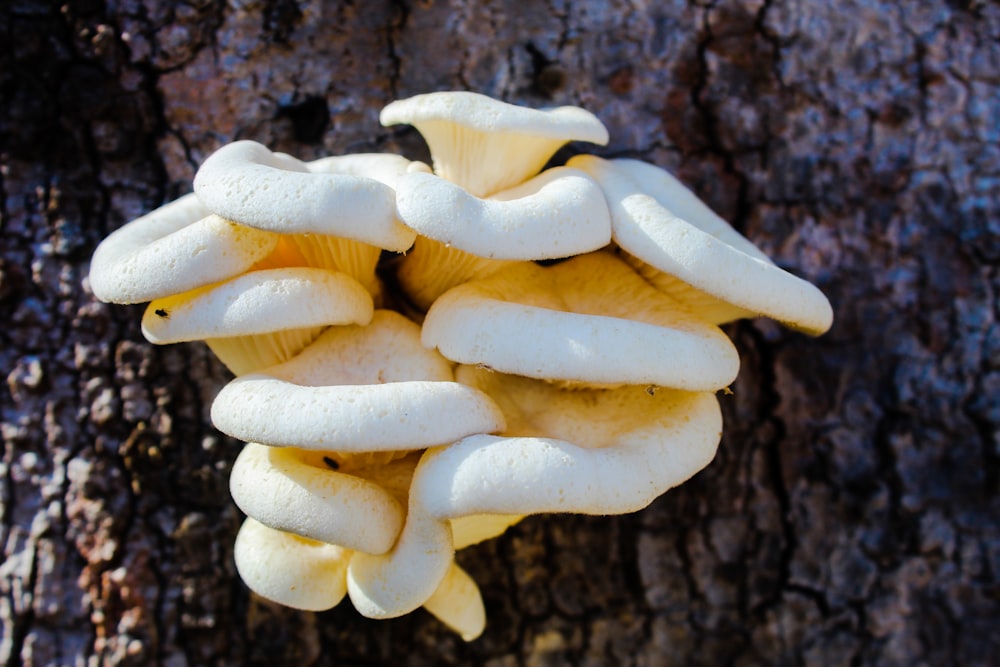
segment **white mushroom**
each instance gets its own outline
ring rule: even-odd
[[[401,221],[422,235],[481,257],[495,259],[532,260],[568,257],[598,249],[608,244],[611,237],[610,219],[601,190],[591,178],[579,170],[561,167],[550,169],[515,187],[484,199],[473,196],[458,186],[432,174],[414,173],[402,177],[397,186],[397,208]]]
[[[455,631],[466,641],[471,641],[477,638],[485,628],[486,616],[481,596],[478,587],[472,578],[459,566],[452,564],[439,586],[423,605],[425,609]]]
[[[438,348],[447,359],[466,364],[481,364],[496,370],[543,379],[601,384],[650,384],[690,390],[715,390],[726,386],[736,377],[740,360],[730,340],[716,327],[692,315],[667,296],[650,286],[623,262],[606,253],[591,253],[545,268],[528,264],[512,266],[490,277],[453,288],[435,302],[424,321],[422,339],[426,346]]]
[[[507,265],[500,260],[541,260],[567,257],[598,249],[610,243],[610,220],[603,194],[597,185],[582,171],[561,167],[547,170],[526,182],[485,199],[475,197],[456,185],[430,174],[414,173],[402,177],[397,184],[397,208],[401,220],[420,234],[414,249],[401,260],[396,275],[400,286],[415,305],[425,310],[439,296],[452,287],[472,279],[485,277]]]
[[[372,553],[383,553],[391,548],[397,537],[405,514],[403,506],[388,489],[403,489],[403,501],[415,460],[397,459],[376,468],[352,469],[338,464],[338,470],[332,469],[323,454],[295,449],[270,447],[249,442],[242,450],[231,472],[230,490],[234,500],[243,512],[271,528],[291,533],[300,537]]]
[[[396,219],[393,185],[412,163],[398,155],[364,155],[327,158],[308,164],[271,151],[256,142],[240,141],[223,147],[207,159],[197,173],[194,185],[197,196],[213,212],[247,226],[284,234],[295,251],[285,248],[282,257],[266,266],[302,264],[346,272],[375,294],[379,293],[375,271],[381,249],[403,252],[413,244],[415,234]]]
[[[445,92],[394,102],[381,111],[382,124],[413,124],[429,144],[435,168],[394,155],[337,156],[306,163],[245,140],[228,145],[208,158],[195,178],[195,193],[148,214],[112,234],[94,254],[90,282],[99,299],[128,303],[149,301],[142,332],[154,343],[204,339],[238,377],[221,391],[211,409],[217,428],[248,442],[233,467],[229,488],[247,517],[235,544],[236,567],[253,592],[299,609],[326,610],[347,596],[369,618],[393,618],[423,606],[469,641],[482,633],[486,616],[478,587],[455,562],[455,550],[497,536],[526,515],[547,512],[613,514],[637,511],[711,462],[721,436],[721,415],[713,392],[731,383],[740,366],[734,347],[716,325],[760,313],[815,335],[829,328],[833,311],[819,290],[779,268],[667,172],[642,162],[581,156],[539,174],[558,149],[571,140],[607,143],[607,131],[595,116],[575,106],[533,111],[474,94]],[[422,328],[396,312],[375,309],[375,303],[426,316]]]
[[[264,146],[253,141],[238,141],[220,148],[203,163],[194,180],[194,189],[200,201],[212,212],[245,225],[280,233],[308,233],[332,235],[364,242],[394,251],[403,251],[412,244],[413,234],[396,220],[393,189],[373,178],[343,173],[311,172],[308,165],[287,156],[273,153]],[[318,165],[317,169],[329,169],[329,162]]]
[[[270,528],[248,517],[236,537],[234,556],[238,572],[249,588],[262,597],[289,607],[311,611],[324,611],[337,605],[345,596],[347,589],[346,577],[348,564],[353,552],[338,546],[301,538],[293,534]],[[478,588],[466,572],[453,563],[438,588],[423,605],[428,611],[469,642],[479,636],[485,626],[485,612]]]
[[[638,511],[669,489],[685,481],[712,461],[721,436],[721,415],[715,395],[630,386],[616,389],[567,389],[545,382],[466,367],[458,369],[458,378],[487,392],[501,404],[510,421],[502,436],[474,435],[454,444],[427,450],[417,467],[410,490],[407,519],[395,547],[387,555],[356,554],[348,567],[348,595],[362,614],[378,619],[406,614],[425,602],[445,575],[453,557],[454,538],[447,520],[462,516],[488,514],[508,516],[550,512],[568,512],[601,515]]]
[[[827,299],[815,286],[775,266],[768,258],[699,201],[693,194],[666,172],[654,166],[632,160],[604,160],[591,156],[577,156],[568,163],[590,174],[604,189],[612,214],[613,238],[622,249],[650,266],[640,266],[640,271],[660,288],[717,323],[748,316],[762,315],[774,318],[793,328],[815,335],[825,332],[832,324],[832,309]]]
[[[239,575],[251,590],[265,598],[289,607],[311,611],[322,611],[336,606],[346,594],[346,571],[352,552],[339,546],[305,539],[289,533],[273,529],[248,517],[238,533],[234,547],[234,556]]]
[[[381,111],[380,120],[383,125],[409,124],[415,126],[429,146],[436,174],[458,185],[479,198],[518,184],[538,172],[560,147],[570,141],[580,140],[604,145],[608,140],[607,130],[595,116],[580,108],[567,106],[546,110],[537,110],[508,104],[479,94],[467,92],[441,92],[421,95],[393,102]]]
[[[495,432],[503,428],[503,416],[490,399],[476,389],[454,382],[450,364],[438,354],[420,345],[420,327],[395,312],[378,310],[368,326],[331,327],[291,361],[234,380],[221,391],[212,405],[213,424],[225,433],[245,440],[347,455],[408,451],[451,442],[471,434]]]
[[[691,477],[713,460],[721,435],[722,421],[718,402],[713,392],[690,392],[634,386],[609,389],[562,388],[545,382],[463,366],[455,372],[459,380],[485,392],[501,405],[509,424],[500,436],[474,435],[448,447],[434,449],[420,461],[411,486],[411,505],[415,496],[429,516],[448,517],[476,514],[532,514],[542,512],[572,512],[598,515],[627,513],[641,509],[668,490]]]
[[[91,262],[89,281],[95,296],[103,301],[118,303],[140,303],[190,290],[234,276],[245,271],[272,251],[278,239],[274,235],[237,225],[212,214],[191,194],[163,206],[121,227],[106,238],[98,247]]]
[[[148,306],[142,322],[142,330],[147,339],[158,344],[204,339],[213,351],[237,376],[287,360],[315,339],[324,327],[335,324],[363,324],[369,322],[374,311],[371,296],[358,282],[345,274],[311,268],[290,268],[249,272],[229,281],[154,301]]]
[[[385,556],[356,552],[349,563],[347,580],[348,594],[356,609],[364,616],[379,619],[394,618],[411,612],[423,605],[437,590],[453,563],[454,551],[452,531],[446,517],[433,517],[424,512],[420,502],[411,489],[409,504],[404,528],[390,553]]]

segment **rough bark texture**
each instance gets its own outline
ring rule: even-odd
[[[0,7],[0,249],[2,407],[0,661],[10,665],[604,665],[988,665],[1000,656],[1000,340],[997,267],[1000,257],[1000,6],[983,0],[758,0],[409,2],[76,0],[67,4],[14,0]],[[636,156],[672,169],[784,266],[821,286],[836,306],[836,325],[815,341],[760,320],[731,326],[744,366],[724,405],[727,430],[717,459],[705,472],[636,515],[610,518],[555,516],[529,519],[499,539],[459,555],[482,587],[490,619],[485,636],[468,646],[423,612],[385,623],[362,619],[347,604],[315,616],[253,601],[234,572],[230,547],[240,518],[227,494],[227,473],[239,445],[212,431],[206,409],[227,374],[202,346],[152,347],[139,334],[140,309],[97,304],[85,287],[89,258],[98,240],[126,221],[189,189],[196,165],[225,141],[248,137],[304,158],[368,150],[427,154],[413,130],[378,126],[378,109],[392,99],[440,89],[470,89],[527,105],[578,104],[597,113],[613,136],[603,154]]]

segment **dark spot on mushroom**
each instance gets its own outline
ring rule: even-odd
[[[158,316],[165,319],[169,318],[169,312],[164,309],[157,309],[153,312]]]
[[[333,470],[339,470],[340,464],[335,460],[327,456],[323,456],[323,460],[326,465]]]
[[[650,396],[655,396],[656,391],[657,387],[654,385],[650,385],[645,388],[646,393]]]

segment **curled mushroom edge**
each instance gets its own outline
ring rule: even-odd
[[[401,616],[422,607],[469,642],[486,627],[486,610],[476,582],[455,561],[455,551],[497,537],[526,516],[542,513],[618,514],[637,511],[710,464],[721,441],[722,419],[716,392],[726,389],[740,370],[737,349],[719,326],[736,319],[765,316],[812,336],[830,328],[834,311],[822,291],[779,266],[663,168],[637,160],[578,155],[559,166],[549,161],[569,141],[607,145],[609,132],[594,114],[574,106],[532,110],[470,92],[438,92],[392,102],[380,112],[382,125],[413,125],[429,145],[432,167],[394,154],[338,155],[305,162],[248,140],[221,146],[198,169],[191,193],[145,214],[109,235],[93,253],[88,287],[102,302],[147,303],[142,332],[154,344],[204,340],[235,376],[215,397],[210,414],[217,429],[246,443],[232,468],[229,490],[246,517],[233,546],[237,570],[253,593],[288,607],[319,612],[349,598],[360,614],[375,619]]]

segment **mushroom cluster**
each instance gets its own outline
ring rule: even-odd
[[[422,606],[468,640],[482,633],[486,617],[477,585],[454,561],[455,550],[497,536],[526,515],[552,511],[604,515],[637,511],[710,463],[721,438],[721,415],[715,393],[731,384],[740,366],[737,351],[718,325],[742,317],[767,316],[815,336],[831,326],[831,305],[817,288],[778,267],[666,171],[639,161],[579,155],[563,166],[542,168],[570,140],[606,144],[608,132],[596,117],[580,108],[526,109],[468,92],[426,94],[389,104],[380,114],[383,125],[413,124],[429,144],[433,167],[393,154],[346,155],[305,163],[246,140],[227,145],[208,158],[196,174],[193,193],[133,221],[107,237],[94,254],[89,282],[96,297],[114,303],[148,303],[141,330],[154,343],[204,340],[236,377],[214,399],[211,418],[218,429],[247,443],[233,467],[230,492],[247,517],[234,546],[237,568],[248,587],[265,598],[302,610],[330,609],[346,596],[368,618],[394,618]]]

